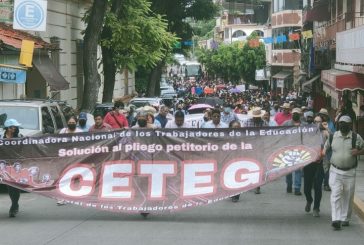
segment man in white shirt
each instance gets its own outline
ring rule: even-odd
[[[228,125],[220,121],[221,117],[221,113],[219,109],[213,109],[211,115],[212,113],[212,120],[207,122],[204,124],[203,124],[201,128],[228,128]]]
[[[182,110],[177,110],[174,116],[174,120],[169,120],[166,125],[165,128],[191,128],[191,126],[187,123],[184,121],[185,117],[185,116]]]

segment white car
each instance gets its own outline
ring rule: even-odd
[[[129,101],[129,104],[133,105],[137,108],[143,107],[147,105],[152,106],[158,109],[162,104],[162,100],[161,98],[149,97],[142,97],[138,98],[134,98]]]
[[[66,127],[66,120],[61,107],[59,103],[53,101],[37,99],[33,100],[25,100],[14,99],[10,100],[0,100],[0,132],[4,126],[5,119],[15,119],[21,124],[20,129],[20,133],[24,136],[38,136],[47,133],[58,133],[62,128]]]

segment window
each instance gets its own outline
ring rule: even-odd
[[[2,118],[11,118],[15,119],[21,124],[20,128],[22,129],[39,130],[38,121],[39,123],[38,116],[38,108],[34,107],[12,106],[1,106],[0,109],[0,115],[2,115]]]
[[[277,12],[285,10],[296,10],[301,9],[303,8],[304,0],[274,0],[273,11],[273,12]]]
[[[363,16],[364,14],[364,0],[360,0],[360,15]]]

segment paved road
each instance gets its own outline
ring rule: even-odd
[[[305,201],[304,197],[285,193],[284,178],[263,187],[261,195],[256,195],[252,192],[244,193],[239,203],[233,203],[227,200],[205,207],[198,208],[176,213],[160,215],[152,215],[145,220],[139,215],[116,214],[90,209],[84,209],[70,205],[57,207],[55,201],[32,194],[21,194],[21,211],[15,219],[8,219],[8,209],[10,202],[6,194],[0,194],[0,245],[15,244],[49,244],[53,245],[60,244],[115,244],[132,245],[146,244],[150,245],[209,244],[252,244],[256,245],[261,244],[277,245],[287,244],[292,245],[299,244],[364,245],[364,222],[355,215],[350,227],[347,227],[341,231],[333,231],[330,225],[329,193],[325,192],[323,198],[320,219],[304,212]]]

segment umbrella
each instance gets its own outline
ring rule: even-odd
[[[202,97],[197,99],[197,103],[202,104],[207,104],[214,107],[218,105],[220,106],[224,104],[224,101],[218,97]]]
[[[226,88],[226,85],[224,84],[220,84],[216,85],[217,90],[218,89],[222,89]]]
[[[241,93],[241,91],[237,88],[232,88],[228,91],[231,93]]]
[[[191,110],[197,110],[202,109],[213,108],[211,105],[207,104],[196,104],[192,105],[188,110],[190,111]]]

